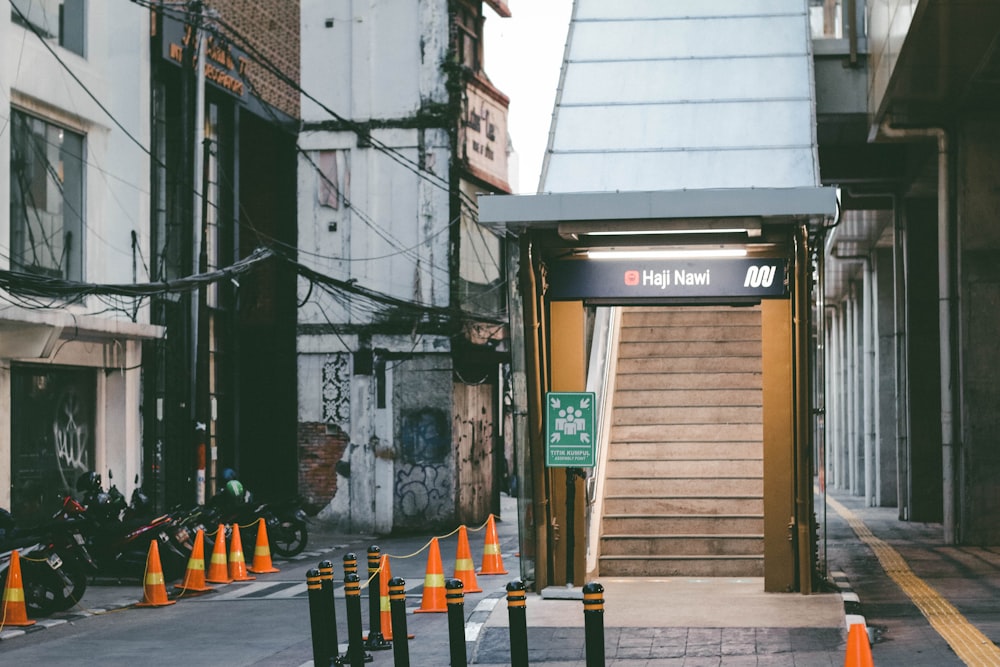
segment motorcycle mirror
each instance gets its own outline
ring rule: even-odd
[[[108,477],[109,483],[112,478],[113,480],[113,475],[111,469],[109,469],[108,473]]]

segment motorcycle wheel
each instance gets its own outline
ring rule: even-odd
[[[83,571],[73,567],[65,562],[58,570],[53,570],[47,563],[22,562],[22,583],[26,608],[29,616],[47,616],[53,613],[70,609],[82,599],[87,587],[87,575]]]
[[[275,526],[268,526],[269,533],[270,547],[275,554],[285,558],[290,558],[298,555],[306,548],[308,540],[308,533],[305,525],[283,520]]]

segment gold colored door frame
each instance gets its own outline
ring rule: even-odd
[[[812,545],[813,502],[811,465],[808,349],[809,341],[809,274],[807,232],[803,226],[791,232],[793,288],[789,299],[766,299],[761,302],[762,332],[764,451],[764,559],[766,591],[811,593],[814,567]],[[549,585],[580,584],[585,571],[585,495],[582,482],[573,479],[568,488],[566,469],[544,467],[544,396],[547,391],[584,391],[586,382],[585,316],[583,302],[548,302],[545,298],[537,245],[530,241],[522,246],[522,285],[525,311],[524,322],[527,357],[528,407],[531,438],[528,448],[535,485],[534,501],[536,541],[535,585],[539,589]],[[566,539],[568,491],[574,494],[572,552]],[[572,554],[574,581],[568,581],[568,552]]]

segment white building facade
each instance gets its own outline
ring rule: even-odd
[[[61,296],[51,296],[52,280],[100,284],[149,282],[147,262],[149,207],[149,13],[138,5],[80,0],[14,0],[0,23],[0,207],[0,267],[4,281],[0,289],[0,505],[19,515],[34,515],[47,497],[72,488],[78,475],[85,470],[111,471],[117,484],[127,491],[141,467],[141,340],[162,336],[161,328],[148,325],[148,312],[137,298],[86,294],[71,285]]]
[[[302,101],[303,130],[299,139],[299,262],[331,280],[324,283],[300,279],[298,322],[299,468],[301,494],[327,508],[321,513],[349,528],[383,533],[410,526],[481,520],[495,507],[506,461],[500,431],[504,360],[503,267],[500,239],[476,226],[475,192],[507,192],[507,100],[482,74],[482,28],[486,4],[502,16],[510,14],[503,2],[429,0],[395,5],[342,0],[302,3],[302,86],[309,93]]]

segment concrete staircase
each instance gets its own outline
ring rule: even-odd
[[[599,576],[763,576],[763,545],[761,321],[759,308],[706,307],[624,308],[613,407],[613,422],[607,460],[599,559]]]

